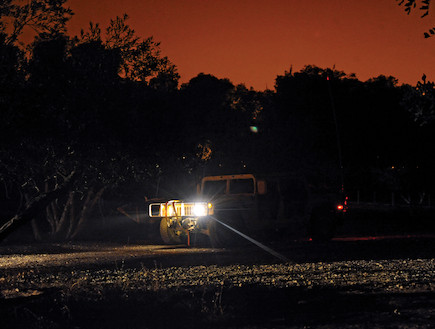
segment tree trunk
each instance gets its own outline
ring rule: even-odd
[[[42,241],[42,235],[38,224],[36,218],[33,218],[31,221],[32,230],[34,238],[37,241]],[[26,203],[28,203],[30,199],[30,197],[25,192],[24,197],[25,201],[26,199]]]
[[[75,230],[71,237],[72,239],[76,238],[78,234],[82,231],[84,224],[88,219],[88,217],[90,214],[96,203],[101,197],[105,189],[105,187],[103,187],[96,193],[94,198],[92,199],[93,192],[91,191],[89,192],[85,203],[82,210],[81,215]]]
[[[72,220],[71,219],[68,215],[73,204],[74,192],[75,191],[71,191],[65,205],[61,215],[60,219],[57,220],[56,231],[54,234],[54,238],[57,239],[61,239],[63,240],[68,237],[68,228],[69,224],[68,220]]]
[[[68,230],[66,236],[68,239],[72,235],[76,218],[75,217],[75,199],[76,201],[75,195],[73,195],[71,200],[71,204],[69,218],[69,225]]]
[[[13,231],[19,227],[19,226],[28,222],[35,218],[37,214],[39,214],[54,200],[63,194],[73,181],[72,177],[76,174],[74,170],[69,176],[64,179],[63,185],[57,186],[54,190],[47,192],[41,194],[34,198],[30,201],[26,203],[25,209],[17,214],[12,218],[5,223],[0,227],[0,242],[8,235]]]
[[[50,226],[50,233],[53,234],[56,230],[56,225],[55,220],[56,222],[55,212],[54,208],[55,208],[53,204],[54,200],[48,204],[46,208],[46,218]],[[48,182],[46,182],[44,188],[44,192],[46,193],[49,191]]]
[[[37,241],[42,241],[42,235],[36,220],[34,217],[31,221],[31,223],[34,239]]]

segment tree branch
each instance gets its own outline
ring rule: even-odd
[[[37,214],[43,212],[46,207],[55,199],[59,197],[64,191],[68,189],[73,182],[73,178],[76,172],[74,170],[64,181],[63,185],[59,186],[53,190],[48,192],[43,193],[34,198],[27,203],[24,210],[15,215],[14,217],[9,220],[0,227],[0,241],[1,241],[14,230],[21,225],[26,223],[33,219]]]

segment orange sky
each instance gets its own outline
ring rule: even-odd
[[[425,40],[422,33],[435,25],[435,14],[420,20],[418,12],[408,16],[394,0],[198,0],[69,0],[67,4],[76,12],[69,25],[70,34],[79,34],[80,28],[87,28],[89,21],[98,22],[104,29],[111,18],[127,13],[130,17],[129,23],[142,38],[153,35],[156,41],[160,41],[162,51],[178,68],[182,82],[186,82],[201,72],[212,74],[220,78],[228,78],[235,84],[242,83],[260,90],[273,87],[276,76],[282,74],[292,66],[297,71],[310,63],[324,68],[333,66],[348,73],[354,73],[363,81],[381,74],[394,76],[402,83],[416,84],[424,72],[430,80],[435,80],[435,38]]]

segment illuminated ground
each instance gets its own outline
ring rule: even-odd
[[[235,249],[190,248],[140,244],[126,245],[93,243],[26,246],[0,246],[1,328],[164,328],[168,327],[261,328],[347,328],[430,328],[435,326],[435,240],[430,237],[389,238],[377,239],[350,239],[321,243],[306,241],[271,244],[273,248],[287,257],[290,262],[284,263],[254,246]]]

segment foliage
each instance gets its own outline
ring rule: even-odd
[[[417,5],[419,6],[418,9],[419,10],[421,14],[421,18],[423,18],[429,15],[431,0],[419,0],[421,1],[413,0],[395,0],[397,1],[399,6],[403,6],[405,7],[405,11],[408,15],[412,12],[410,11],[416,10]],[[424,38],[428,38],[435,34],[435,27],[434,27],[425,32],[424,33]]]
[[[272,116],[268,117],[268,130],[271,142],[270,153],[280,155],[275,163],[282,168],[289,167],[297,168],[305,167],[307,172],[322,173],[326,177],[339,176],[339,153],[341,149],[346,187],[370,189],[380,188],[379,177],[372,173],[388,170],[392,167],[403,167],[414,168],[422,165],[424,152],[415,145],[422,145],[422,137],[418,128],[412,121],[409,111],[403,106],[402,99],[405,87],[397,87],[397,78],[381,76],[361,82],[352,75],[347,75],[339,71],[308,66],[298,72],[288,72],[276,78],[276,101]],[[434,175],[427,173],[428,179]],[[433,139],[429,137],[425,143]]]
[[[279,143],[274,152],[280,154],[291,154],[292,164],[287,160],[285,155],[281,160],[281,167],[288,165],[294,167],[300,166],[300,162],[318,163],[320,161],[337,161],[337,146],[332,97],[331,85],[335,92],[341,91],[344,83],[351,85],[354,84],[354,78],[334,69],[324,69],[314,66],[306,66],[299,72],[287,72],[282,76],[276,77],[276,106],[273,120],[269,122],[270,132]]]
[[[201,168],[201,173],[220,171],[234,172],[244,170],[248,167],[252,170],[251,164],[256,161],[250,161],[253,149],[247,146],[253,142],[249,127],[260,120],[260,114],[263,108],[260,93],[247,89],[244,85],[235,86],[227,79],[219,79],[211,75],[201,73],[182,86],[180,90],[180,109],[182,126],[183,146],[193,154],[196,168]]]
[[[65,239],[76,238],[85,225],[104,192],[109,198],[115,189],[122,190],[123,184],[138,185],[154,179],[153,165],[156,161],[154,145],[148,147],[146,142],[160,129],[157,123],[162,122],[160,112],[171,97],[166,97],[176,85],[157,91],[128,77],[120,78],[118,74],[123,62],[121,49],[116,47],[106,47],[100,40],[78,41],[60,33],[40,33],[30,46],[31,52],[28,62],[22,61],[21,52],[14,44],[7,44],[11,37],[3,33],[0,39],[3,43],[0,49],[1,61],[0,83],[5,87],[0,94],[1,106],[0,181],[4,186],[4,192],[0,195],[7,200],[1,212],[3,221],[17,211],[24,211],[33,199],[54,189],[61,184],[63,176],[77,172],[71,188],[51,202],[46,211],[35,216],[40,228],[48,227],[42,234],[35,230],[35,237],[48,236],[55,239]],[[146,194],[146,187],[142,187],[140,195]],[[124,202],[122,195],[116,202]],[[144,154],[151,155],[144,161]]]
[[[434,121],[435,117],[435,83],[431,81],[428,81],[425,75],[422,76],[422,81],[418,81],[416,87],[407,86],[404,95],[403,103],[406,108],[410,111],[413,116],[415,121],[421,126],[430,124]]]
[[[397,1],[399,6],[404,5],[406,13],[410,14],[412,10],[416,8],[417,4],[417,0],[405,0],[395,0]],[[419,7],[419,10],[422,11],[422,18],[428,15],[429,13],[429,8],[431,0],[423,0],[419,1],[421,3],[421,7]]]
[[[176,87],[179,77],[175,65],[171,63],[167,57],[161,55],[160,43],[154,41],[153,37],[149,37],[143,40],[137,36],[135,31],[126,22],[129,16],[125,14],[121,17],[117,17],[111,20],[107,28],[103,44],[108,49],[118,50],[121,56],[121,60],[119,70],[121,76],[133,81],[152,82],[155,86],[159,80],[162,85],[162,80],[166,81]],[[91,22],[88,31],[81,30],[81,42],[101,42],[102,39],[100,26]]]
[[[26,27],[31,28],[38,34],[44,33],[52,35],[66,32],[66,24],[73,14],[71,9],[64,6],[67,0],[31,0],[24,3],[14,0],[4,0],[0,6],[0,32],[8,34],[4,44],[10,45],[15,43]]]

